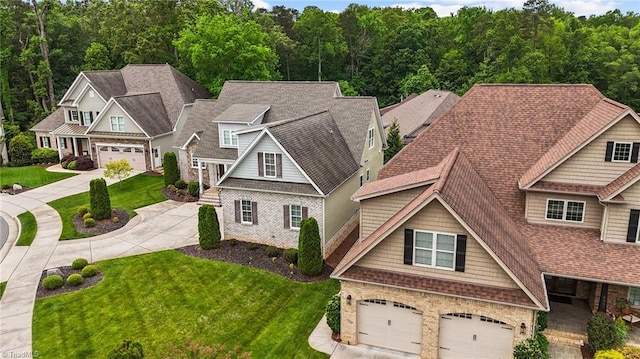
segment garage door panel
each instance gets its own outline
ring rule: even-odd
[[[358,342],[364,344],[392,349],[407,352],[419,354],[421,349],[422,327],[422,313],[412,308],[390,301],[376,300],[374,301],[359,301],[357,311]]]
[[[513,328],[505,323],[482,316],[460,313],[441,315],[440,320],[439,345],[439,358],[443,359],[454,358],[511,358],[513,349]]]
[[[130,163],[134,170],[141,171],[146,171],[146,163],[143,149],[139,147],[135,147],[132,145],[126,145],[112,146],[98,145],[98,153],[101,168],[104,168],[106,163],[121,159],[125,159]]]

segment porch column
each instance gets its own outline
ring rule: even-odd
[[[79,156],[77,144],[77,139],[76,137],[72,137],[73,147],[73,152],[75,156]]]
[[[598,312],[605,312],[606,314],[607,307],[608,287],[608,283],[602,283],[601,290],[598,307]]]
[[[199,190],[199,194],[202,195],[204,191],[203,178],[203,169],[199,159],[198,160],[197,164],[198,166],[198,174]]]
[[[61,160],[63,156],[62,153],[61,141],[61,137],[57,137],[57,136],[55,137],[58,153],[60,161]]]

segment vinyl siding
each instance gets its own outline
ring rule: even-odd
[[[498,264],[448,211],[440,202],[434,200],[386,238],[355,264],[359,266],[436,277],[442,279],[471,282],[481,284],[512,288],[518,288],[518,286]],[[404,242],[404,228],[467,235],[467,245],[465,267],[465,272],[456,272],[452,270],[447,270],[403,264]]]
[[[325,235],[324,237],[328,242],[338,231],[356,212],[359,206],[359,203],[351,200],[350,198],[359,187],[359,179],[357,174],[350,178],[332,192],[325,200]]]
[[[253,141],[261,132],[262,131],[255,131],[253,132],[245,133],[238,136],[239,137],[238,142],[239,145],[238,150],[238,156],[241,156],[242,154],[249,146]]]
[[[236,131],[247,128],[247,124],[234,124],[222,123],[218,123],[219,145],[219,147],[224,148],[237,148],[233,146],[224,146],[223,143],[223,130],[227,130]]]
[[[143,133],[141,129],[129,118],[119,106],[113,104],[103,113],[101,113],[102,116],[100,121],[95,126],[92,131],[106,131],[111,132],[110,120],[110,116],[123,116],[124,120],[124,132],[129,133]]]
[[[608,218],[606,232],[604,239],[609,242],[627,243],[626,238],[629,224],[630,210],[635,209],[640,210],[640,182],[636,182],[636,183],[621,193],[627,203],[623,204],[608,204]]]
[[[569,195],[553,193],[527,192],[527,200],[525,216],[530,223],[539,223],[557,225],[563,225],[587,228],[595,228],[599,229],[601,226],[603,211],[603,207],[595,196],[589,196]],[[584,219],[583,223],[573,222],[569,221],[551,220],[546,219],[547,198],[552,199],[585,202],[585,206]]]
[[[69,90],[72,90],[69,94],[68,100],[72,101],[78,98],[78,97],[84,88],[88,83],[88,82],[84,76],[80,75],[78,75],[80,78],[78,82],[74,88]]]
[[[309,183],[309,182],[290,159],[269,136],[264,136],[259,141],[256,146],[252,148],[250,153],[247,154],[237,166],[231,176],[235,178],[256,179],[262,180],[277,181],[299,183]],[[262,177],[259,176],[258,167],[258,152],[281,153],[282,155],[282,178]]]
[[[426,189],[426,185],[418,188],[402,191],[364,200],[360,202],[361,209],[360,238],[363,239],[369,236],[372,232],[386,221],[403,207]]]
[[[366,183],[366,170],[370,169],[370,178],[369,182],[376,180],[380,169],[382,168],[384,159],[382,148],[382,144],[381,133],[384,134],[378,126],[375,114],[372,112],[370,123],[364,135],[364,139],[365,143],[363,147],[363,152],[361,162],[361,170],[360,174],[362,174],[364,183]],[[374,146],[369,149],[368,140],[368,128],[375,128],[374,141]]]
[[[100,97],[97,92],[90,87],[78,101],[78,111],[93,111],[93,119],[95,120],[96,116],[96,112],[102,111],[103,107],[107,104]],[[90,91],[94,91],[94,97],[90,97]]]
[[[567,160],[546,176],[544,177],[544,181],[565,183],[572,183],[594,185],[605,185],[612,181],[631,168],[635,164],[629,163],[605,162],[605,155],[607,141],[630,142],[637,142],[640,138],[640,125],[629,115],[620,121]]]

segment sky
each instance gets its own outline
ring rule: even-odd
[[[305,6],[314,5],[326,11],[341,12],[351,3],[355,3],[372,7],[377,6],[382,7],[387,6],[408,8],[431,7],[440,17],[448,16],[464,6],[471,7],[478,6],[493,10],[499,10],[507,8],[514,8],[521,9],[525,0],[427,0],[252,0],[255,6],[269,9],[276,5],[283,5],[289,8],[297,8],[301,13]],[[611,10],[619,9],[624,13],[631,11],[640,14],[640,0],[549,0],[549,3],[556,5],[567,11],[572,12],[577,16],[601,15]]]

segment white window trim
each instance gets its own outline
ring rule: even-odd
[[[234,134],[232,130],[224,130],[223,128],[222,133],[222,146],[220,147],[231,147],[236,148],[240,145],[238,144],[239,140],[237,134]],[[229,136],[229,142],[226,141],[227,139],[225,135],[227,132]],[[234,138],[235,140],[235,145],[234,142]]]
[[[59,137],[58,140],[59,145],[60,143],[60,148],[63,149],[67,149],[67,143],[66,138],[62,137]]]
[[[82,125],[85,126],[90,126],[92,121],[91,118],[91,112],[89,111],[82,111]],[[87,115],[87,117],[84,116]]]
[[[263,171],[264,177],[269,178],[276,178],[277,176],[277,158],[276,153],[268,152],[264,152],[263,155]],[[267,155],[273,155],[273,175],[268,175],[267,168]],[[271,164],[268,165],[271,166]]]
[[[242,199],[240,205],[241,223],[244,224],[253,224],[252,202],[253,201]],[[249,203],[248,211],[246,211],[245,211],[244,206],[245,201]],[[249,221],[245,221],[245,216],[243,215],[247,212],[249,215],[250,220]]]
[[[363,176],[361,173],[359,177],[359,182],[361,188],[364,185]]]
[[[79,122],[80,117],[78,110],[71,110],[71,116],[70,121],[75,122]]]
[[[368,137],[368,143],[369,149],[373,148],[375,144],[375,128],[372,127],[368,129],[368,134],[367,139]]]
[[[124,116],[116,116],[112,115],[111,117],[110,115],[110,127],[112,132],[125,132]],[[117,122],[113,123],[115,119]],[[121,123],[120,119],[121,120],[123,121]],[[114,127],[115,124],[115,129]]]
[[[586,202],[584,201],[573,200],[569,200],[553,198],[547,198],[545,208],[545,220],[561,222],[572,223],[584,223],[585,218],[586,214]],[[582,203],[583,207],[582,214],[582,221],[566,220],[568,206],[568,202]],[[563,208],[562,219],[548,218],[548,211],[549,201],[561,201],[564,203]]]
[[[632,307],[636,308],[640,307],[640,305],[633,305],[633,302],[631,302],[631,293],[632,289],[634,289],[640,292],[640,287],[629,287],[627,296],[627,300],[628,300],[632,303]]]
[[[47,136],[43,136],[42,139],[42,148],[51,148],[51,142],[49,137]]]
[[[293,220],[294,216],[293,215],[293,209],[292,211],[293,206],[298,206],[300,209],[300,214],[299,219],[300,217],[300,223],[301,223],[303,219],[302,212],[302,205],[298,204],[290,204],[289,207],[289,225],[290,229],[295,230],[300,230],[300,227],[296,227],[292,224],[294,223]]]
[[[457,238],[457,234],[442,232],[430,231],[418,230],[414,230],[413,245],[413,256],[412,261],[413,265],[417,266],[451,271],[455,271],[456,263]],[[437,234],[444,235],[453,236],[454,240],[454,247],[453,251],[443,250],[437,250]],[[418,233],[431,233],[433,237],[432,238],[432,248],[430,249],[416,246],[416,239]],[[430,265],[419,263],[416,262],[416,248],[423,250],[431,250],[432,256],[432,264]],[[452,267],[444,267],[436,266],[438,252],[444,252],[453,254],[453,258]]]
[[[631,161],[631,154],[633,150],[633,143],[631,142],[624,142],[620,141],[622,142],[614,142],[613,151],[612,155],[611,156],[611,160],[612,162],[623,163],[630,163]],[[616,149],[617,145],[629,145],[629,154],[627,160],[616,160],[615,157]]]
[[[198,164],[194,165],[194,159],[199,162],[196,163],[199,163],[201,168],[206,168],[206,163],[202,162],[200,164],[199,159],[193,157],[195,156],[191,155],[191,167],[196,169],[198,168]]]

